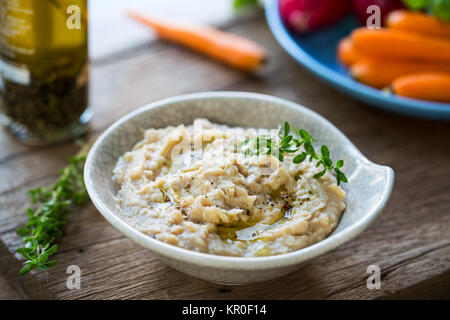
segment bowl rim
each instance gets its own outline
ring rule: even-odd
[[[117,229],[126,236],[146,248],[162,256],[207,267],[213,267],[221,269],[239,269],[243,270],[266,269],[298,264],[331,250],[352,239],[365,230],[370,224],[383,210],[391,194],[394,182],[394,171],[389,167],[376,164],[367,159],[341,131],[319,114],[299,104],[278,97],[257,93],[224,91],[209,91],[175,96],[150,103],[139,108],[127,114],[115,122],[101,134],[89,151],[84,170],[85,184],[91,200],[99,212]],[[245,257],[223,256],[198,252],[168,244],[143,234],[126,223],[103,203],[94,187],[92,178],[95,156],[99,148],[103,143],[106,137],[126,122],[152,109],[161,108],[168,104],[192,100],[207,99],[211,98],[226,99],[240,99],[245,98],[270,102],[290,108],[300,110],[317,121],[323,123],[336,134],[340,135],[350,153],[355,156],[362,162],[383,171],[387,182],[386,186],[379,198],[378,205],[371,209],[363,219],[328,237],[312,245],[299,250],[283,254],[263,257]]]

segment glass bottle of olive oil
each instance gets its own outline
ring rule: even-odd
[[[30,144],[49,144],[75,138],[85,132],[90,116],[88,105],[88,45],[87,0],[0,0],[0,120],[15,135],[24,142]]]

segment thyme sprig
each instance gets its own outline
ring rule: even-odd
[[[43,270],[58,264],[57,260],[49,261],[49,257],[57,251],[58,246],[53,242],[64,234],[64,227],[68,222],[65,217],[69,211],[69,206],[74,205],[78,205],[87,202],[89,199],[85,186],[83,175],[83,170],[86,157],[86,153],[81,153],[69,159],[69,165],[61,170],[59,174],[60,178],[54,185],[42,188],[37,188],[28,192],[33,204],[40,204],[35,210],[29,208],[27,212],[29,219],[25,227],[17,229],[15,233],[24,238],[25,247],[20,248],[16,251],[26,259],[25,265],[19,272],[22,276],[35,268]]]
[[[316,141],[305,129],[298,129],[291,125],[286,121],[283,126],[279,128],[277,139],[269,135],[261,135],[251,139],[247,139],[238,145],[237,151],[245,153],[247,155],[259,155],[263,154],[276,156],[282,162],[286,153],[297,153],[303,146],[303,150],[293,158],[293,162],[297,164],[301,163],[307,159],[310,161],[317,160],[316,168],[322,167],[322,170],[315,174],[313,178],[319,178],[325,175],[327,171],[334,171],[339,186],[341,182],[347,183],[348,180],[344,172],[341,170],[344,164],[344,160],[338,160],[335,165],[331,159],[329,150],[326,145],[322,145],[320,149],[320,153],[317,153],[313,145]],[[292,136],[291,132],[295,133]]]

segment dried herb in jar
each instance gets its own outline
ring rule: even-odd
[[[0,111],[3,121],[13,133],[26,142],[34,144],[52,143],[76,137],[85,131],[88,118],[88,87],[87,0],[0,0],[0,71],[1,75],[0,88]]]

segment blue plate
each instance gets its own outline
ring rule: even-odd
[[[297,61],[306,68],[341,91],[359,100],[379,108],[395,112],[424,118],[446,120],[450,120],[450,104],[446,103],[439,103],[400,97],[367,86],[352,79],[345,68],[338,63],[336,52],[339,40],[350,34],[351,30],[358,26],[356,19],[352,16],[347,17],[335,25],[309,35],[299,35],[292,33],[286,29],[282,22],[279,12],[277,0],[267,0],[265,11],[268,23],[271,30],[276,39],[285,50]]]

